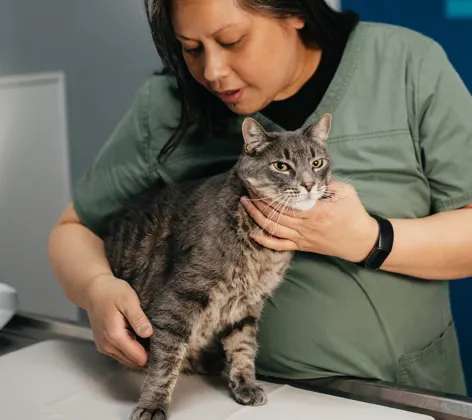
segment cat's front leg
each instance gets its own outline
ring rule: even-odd
[[[222,336],[222,341],[229,367],[229,388],[232,396],[239,404],[256,406],[265,404],[268,400],[265,392],[261,385],[256,381],[255,372],[255,359],[257,351],[256,333],[257,331],[257,319],[259,314],[256,316],[248,316],[228,328],[226,333]]]
[[[131,418],[133,420],[165,420],[167,419],[172,393],[179,375],[181,366],[186,353],[187,343],[183,340],[173,337],[171,338],[168,332],[160,330],[157,323],[153,323],[154,332],[151,338],[149,362],[146,375],[138,404],[133,411]]]
[[[183,361],[186,355],[189,338],[193,329],[206,306],[201,303],[205,300],[200,293],[187,293],[181,290],[165,296],[166,302],[159,307],[150,319],[153,329],[153,333],[150,339],[150,352],[147,373],[138,403],[131,416],[131,420],[163,420],[167,419],[173,391],[180,373]]]

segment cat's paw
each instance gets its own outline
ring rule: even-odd
[[[151,409],[144,408],[137,406],[133,411],[131,415],[131,420],[166,420],[167,416],[166,411],[161,408]]]
[[[231,393],[234,399],[239,403],[243,405],[258,406],[266,404],[267,400],[267,396],[262,386],[256,384],[251,386],[251,385],[242,384],[231,388]]]

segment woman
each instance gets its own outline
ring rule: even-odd
[[[148,9],[154,40],[168,71],[150,78],[137,94],[134,103],[76,189],[74,200],[57,222],[50,239],[51,263],[67,298],[88,312],[98,350],[132,367],[145,365],[148,355],[127,328],[128,324],[137,335],[148,338],[153,332],[133,290],[124,281],[114,278],[106,260],[100,235],[103,219],[154,182],[170,183],[216,173],[232,166],[242,148],[241,121],[249,114],[269,130],[292,130],[313,122],[326,111],[334,115],[328,148],[333,160],[337,203],[323,203],[303,215],[303,223],[287,214],[280,217],[272,237],[255,238],[260,244],[277,250],[294,249],[298,251],[285,282],[265,308],[259,336],[258,373],[283,380],[308,380],[337,376],[354,376],[462,394],[465,390],[454,325],[451,316],[447,281],[472,276],[472,98],[437,43],[410,30],[379,24],[359,23],[355,14],[334,12],[321,0],[286,1],[280,0],[154,0]],[[265,222],[264,207],[243,201],[247,211],[262,226]]]

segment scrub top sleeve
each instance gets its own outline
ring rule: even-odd
[[[423,170],[430,184],[432,212],[434,213],[456,209],[472,203],[472,96],[449,60],[445,52],[438,43],[432,41],[429,48],[425,53],[422,59],[417,88],[417,100],[418,132]]]

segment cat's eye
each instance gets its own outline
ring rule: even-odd
[[[324,159],[317,159],[312,162],[312,165],[313,169],[320,169],[324,164]]]
[[[273,163],[272,162],[273,167],[278,171],[282,172],[286,172],[291,168],[287,164],[283,162],[278,161]]]

